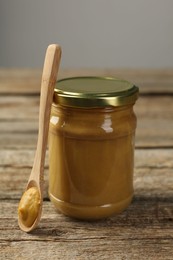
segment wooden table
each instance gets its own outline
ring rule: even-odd
[[[120,215],[99,222],[84,222],[70,219],[62,215],[57,214],[47,196],[48,176],[48,160],[46,160],[45,172],[46,176],[43,215],[39,226],[32,234],[27,234],[19,230],[17,222],[17,208],[19,200],[25,186],[32,167],[37,136],[40,82],[41,74],[40,70],[10,70],[0,69],[0,76],[0,204],[0,259],[17,259],[63,259],[75,260],[82,259],[135,260],[152,259],[156,260],[173,259],[173,70],[81,70],[77,71],[65,70],[60,72],[60,77],[80,75],[96,75],[117,76],[131,81],[140,87],[140,97],[135,108],[138,119],[138,126],[136,136],[135,166],[134,181],[135,195],[131,206]]]

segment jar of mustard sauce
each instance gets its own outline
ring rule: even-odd
[[[80,219],[89,219],[91,220],[104,218],[121,212],[130,204],[133,194],[134,143],[135,139],[136,117],[133,110],[133,106],[138,96],[138,87],[126,81],[113,78],[87,77],[78,77],[74,78],[69,78],[58,81],[55,90],[51,113],[49,137],[49,196],[58,211],[68,216]]]

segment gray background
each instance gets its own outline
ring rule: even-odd
[[[0,0],[0,67],[42,67],[46,48],[48,44],[57,42],[62,45],[63,53],[61,67],[66,68],[134,68],[164,68],[173,67],[173,0],[46,0]]]

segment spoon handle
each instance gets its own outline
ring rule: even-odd
[[[57,75],[59,67],[61,55],[61,50],[60,46],[53,44],[48,46],[46,53],[45,58],[43,69],[41,85],[40,103],[39,118],[39,125],[38,138],[37,147],[30,179],[34,179],[40,183],[42,179],[43,181],[43,176],[45,156],[47,144],[49,125],[51,106],[53,98],[54,89],[57,78]]]

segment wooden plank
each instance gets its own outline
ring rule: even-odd
[[[135,196],[151,198],[153,197],[158,199],[165,198],[170,198],[173,202],[173,173],[172,169],[167,168],[159,169],[151,169],[149,167],[141,169],[136,168],[134,174],[134,184]],[[29,175],[31,171],[31,167],[26,168],[26,167],[17,168],[13,167],[8,168],[0,167],[0,180],[1,178],[0,186],[0,200],[14,199],[19,200],[26,186]],[[46,167],[45,172],[44,199],[47,200],[49,199],[48,194],[48,170]]]
[[[172,169],[173,167],[173,162],[172,157],[173,153],[173,149],[136,149],[135,152],[135,167],[140,169],[143,168],[151,168],[151,169],[155,168],[157,169],[168,168]],[[1,150],[0,148],[0,167],[14,167],[17,169],[23,167],[23,168],[27,168],[32,166],[35,152],[35,150],[23,149],[19,150],[7,149]],[[45,166],[48,167],[48,154],[47,152],[46,157]]]
[[[151,197],[164,198],[173,197],[173,162],[172,157],[173,153],[173,149],[145,149],[143,150],[136,150],[135,155],[134,187],[136,196],[147,197]],[[0,150],[0,199],[19,199],[26,185],[31,169],[33,163],[34,155],[34,150],[21,150],[17,151],[11,150]],[[48,199],[47,191],[48,187],[48,153],[46,157],[45,170],[45,191],[44,198]]]
[[[32,259],[48,259],[109,259],[131,259],[135,260],[152,259],[172,259],[173,249],[173,220],[172,216],[173,210],[171,201],[156,201],[149,198],[146,200],[136,198],[127,210],[117,216],[96,222],[84,222],[71,219],[56,213],[53,208],[50,202],[45,202],[44,205],[42,219],[39,227],[31,234],[27,234],[19,230],[17,223],[17,216],[16,211],[17,205],[17,201],[6,201],[2,202],[2,210],[0,214],[0,231],[1,235],[0,240],[0,249],[2,259]]]
[[[13,120],[15,115],[15,119],[24,118],[28,117],[28,119],[30,118],[34,118],[38,117],[39,97],[40,96],[0,96],[0,118],[3,119],[7,119],[9,118]],[[172,102],[173,98],[170,94],[166,96],[140,96],[136,103],[135,107],[135,111],[137,112],[139,111],[141,116],[148,116],[148,111],[153,115],[155,116],[156,112],[159,116],[159,113],[166,115],[166,117],[170,117],[172,114]]]
[[[0,97],[0,140],[1,148],[14,148],[18,149],[27,148],[34,148],[36,144],[37,137],[38,127],[39,97],[37,96],[6,96],[4,97]],[[138,125],[136,133],[136,147],[173,147],[173,131],[172,133],[173,125],[173,96],[162,96],[164,97],[156,96],[147,96],[139,98],[136,104],[135,108],[135,112],[137,116],[138,120]]]
[[[162,93],[164,92],[169,93],[173,93],[173,69],[147,70],[149,69],[61,69],[59,73],[59,79],[68,77],[77,76],[101,76],[116,77],[128,80],[132,82],[140,87],[140,93]],[[0,93],[9,94],[17,94],[39,93],[40,91],[41,70],[37,69],[4,69],[0,68]]]
[[[75,219],[67,217],[57,212],[54,207],[50,201],[44,201],[43,209],[42,222],[45,222],[45,228],[49,228],[53,228],[53,225],[58,228],[58,227],[66,233],[65,229],[69,227],[70,228],[71,223],[74,227],[76,225],[83,229],[87,234],[89,229],[85,229],[87,225],[94,228],[98,231],[97,227],[108,227],[113,223],[120,227],[127,227],[132,224],[137,227],[140,228],[148,226],[149,227],[156,227],[160,226],[166,229],[169,225],[173,230],[173,208],[171,198],[163,199],[135,196],[131,204],[125,211],[120,214],[111,217],[104,220],[96,221],[79,221]],[[8,218],[12,220],[8,222],[6,227],[11,229],[15,226],[16,229],[18,229],[17,223],[15,223],[17,219],[17,214],[16,210],[18,206],[18,200],[5,200],[1,202],[0,219]],[[5,228],[1,220],[0,225],[0,229],[5,231]],[[28,236],[28,240],[35,240],[35,238],[31,236]],[[39,228],[38,235],[45,232]],[[27,239],[27,233],[19,232],[25,236]],[[4,240],[2,235],[2,237],[0,237],[0,241]],[[9,241],[14,239],[12,238],[9,237]],[[46,240],[50,240],[49,235]],[[3,235],[7,238],[8,234]],[[57,224],[62,221],[61,225]],[[109,236],[109,231],[106,235]],[[31,233],[37,233],[36,231]],[[171,233],[172,237],[173,235],[172,231]],[[42,240],[41,236],[39,240]],[[71,234],[73,237],[74,233]],[[56,225],[56,221],[58,222]]]
[[[155,124],[155,126],[153,121],[153,123],[154,127],[150,126],[150,121],[146,119],[145,124],[139,123],[138,122],[138,126],[136,134],[136,142],[135,144],[136,148],[153,148],[157,147],[164,148],[172,148],[173,146],[173,136],[172,132],[173,126],[173,122],[169,124],[166,120],[165,121],[164,119],[162,124],[161,122],[156,120]],[[17,131],[19,132],[14,131],[14,133],[9,132],[5,133],[0,132],[0,149],[12,149],[16,150],[25,149],[35,149],[37,141],[37,130],[28,128],[28,132],[23,131]],[[171,127],[165,129],[165,125]],[[36,122],[35,125],[37,125]]]
[[[28,120],[33,119],[37,119],[38,121],[39,103],[39,96],[0,96],[0,118],[2,122],[2,119],[7,120],[11,119],[13,121],[17,121],[20,119],[26,119]]]
[[[4,119],[5,120],[10,119],[14,121],[18,121],[20,119],[28,119],[26,120],[34,119],[38,119],[39,103],[39,96],[0,96],[0,120]],[[165,96],[141,96],[137,101],[135,107],[135,112],[137,113],[138,119],[151,117],[163,118],[167,118],[171,120],[173,115],[173,96],[169,95]]]
[[[25,149],[36,149],[37,137],[35,134],[19,133],[10,134],[8,133],[2,133],[4,134],[0,134],[0,148],[3,149],[14,149],[14,154],[16,150]]]
[[[2,242],[0,246],[1,254],[3,260],[17,260],[21,259],[30,260],[32,255],[32,259],[71,260],[98,260],[96,259],[105,260],[109,259],[124,260],[147,260],[145,259],[154,260],[172,260],[173,249],[172,248],[172,238],[162,235],[162,237],[158,237],[154,235],[148,238],[146,236],[142,239],[136,239],[131,235],[134,232],[123,228],[119,231],[127,234],[126,238],[122,238],[116,235],[115,234],[115,239],[108,239],[101,235],[100,234],[100,238],[95,238],[93,234],[93,237],[91,231],[87,238],[82,239],[78,240],[79,239],[74,239],[69,242],[65,240],[58,240],[52,239],[52,241],[44,241],[42,238],[42,241],[36,240],[37,241],[20,240],[14,241]],[[162,233],[165,231],[152,229],[148,231],[154,234]],[[52,232],[55,233],[60,231],[55,228]],[[70,230],[74,232],[77,230]],[[43,237],[47,237],[44,234]]]

